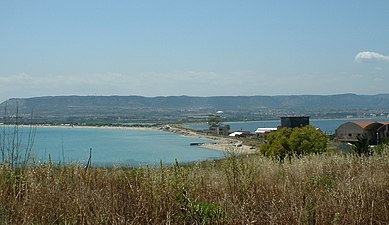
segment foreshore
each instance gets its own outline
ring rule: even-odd
[[[67,124],[57,125],[41,124],[37,124],[39,125],[34,125],[35,127],[50,128],[78,129],[106,129],[129,130],[158,130],[166,132],[171,132],[180,135],[192,137],[195,137],[212,140],[212,142],[208,143],[201,143],[198,147],[231,153],[244,154],[248,154],[257,152],[257,149],[250,146],[243,145],[241,141],[231,138],[223,136],[216,136],[204,134],[197,133],[191,130],[185,128],[166,125],[164,126],[110,126],[104,125],[100,126],[82,125],[71,125]],[[18,125],[24,127],[31,127],[31,125]]]
[[[213,141],[212,143],[202,143],[199,147],[215,150],[221,151],[229,153],[248,154],[257,152],[257,149],[250,146],[244,145],[243,146],[242,142],[233,138],[226,137],[222,136],[217,136],[202,134],[197,133],[191,130],[183,128],[172,127],[168,127],[163,128],[165,127],[160,128],[160,129],[182,135],[186,136],[202,138],[207,139],[209,139]]]

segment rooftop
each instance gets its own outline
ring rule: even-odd
[[[353,123],[359,126],[364,129],[365,129],[370,126],[374,124],[389,125],[389,122],[385,122],[369,121],[353,121],[350,123]]]

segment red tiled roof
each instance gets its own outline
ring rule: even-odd
[[[368,126],[374,123],[375,123],[377,122],[367,121],[353,121],[351,122],[359,126],[364,129]]]
[[[384,125],[389,125],[389,122],[384,122],[368,121],[353,121],[351,122],[359,126],[364,129],[368,127],[368,126],[376,123]]]

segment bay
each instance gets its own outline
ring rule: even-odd
[[[179,163],[187,163],[221,158],[225,156],[224,152],[207,149],[196,146],[190,146],[190,142],[208,142],[211,140],[194,137],[181,136],[173,133],[156,130],[139,130],[100,128],[73,128],[37,127],[32,150],[34,161],[37,162],[41,161],[46,162],[50,159],[52,161],[57,162],[86,164],[89,157],[89,152],[92,148],[92,164],[100,166],[134,166],[159,165],[161,161],[165,164],[170,164],[175,163],[176,159]],[[24,127],[21,131],[21,140],[27,140],[29,130]]]
[[[50,160],[54,162],[86,164],[89,157],[90,148],[92,153],[92,164],[99,166],[132,166],[159,165],[161,161],[165,164],[173,164],[176,160],[180,163],[187,163],[222,158],[226,156],[224,152],[212,150],[190,145],[193,142],[209,142],[211,140],[194,137],[181,136],[173,133],[156,130],[137,130],[113,128],[101,128],[41,127],[37,126],[35,134],[32,150],[34,162],[46,162]],[[346,122],[362,120],[367,121],[388,121],[388,118],[364,118],[360,119],[337,119],[319,120],[311,119],[310,124],[320,129],[328,134],[333,134],[338,126]],[[235,131],[242,130],[254,133],[257,128],[262,127],[276,127],[280,125],[280,120],[274,120],[270,121],[254,121],[232,122],[224,122],[231,126],[231,131]],[[21,149],[24,149],[28,138],[29,130],[26,126],[20,128]],[[186,125],[186,127],[191,129],[204,130],[208,128],[207,123]],[[9,128],[9,134],[13,130]]]

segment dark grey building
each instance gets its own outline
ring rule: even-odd
[[[309,125],[309,116],[293,116],[291,117],[281,117],[281,125],[282,129],[284,127],[292,128],[301,127]]]

